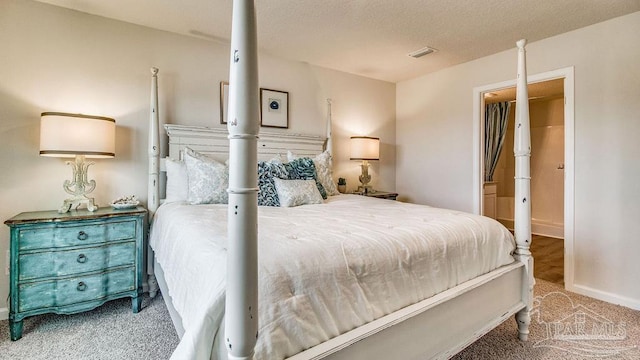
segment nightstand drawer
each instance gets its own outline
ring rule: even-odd
[[[57,307],[105,298],[109,295],[129,291],[136,289],[135,280],[135,267],[130,267],[122,269],[94,275],[47,281],[24,284],[18,286],[18,311],[22,312],[34,309],[39,309],[51,307]]]
[[[136,222],[132,219],[131,221],[113,222],[102,222],[91,224],[87,224],[72,226],[56,225],[58,226],[46,226],[19,230],[19,251],[56,247],[77,246],[88,244],[92,244],[118,240],[133,239],[136,237]]]
[[[136,252],[135,242],[128,242],[119,244],[105,245],[74,250],[45,252],[26,254],[19,255],[19,282],[40,278],[55,277],[64,276],[110,268],[125,265],[134,265]]]

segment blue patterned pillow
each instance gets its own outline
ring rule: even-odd
[[[258,184],[259,188],[258,195],[258,206],[280,206],[278,197],[273,178],[288,179],[289,174],[284,164],[277,162],[270,162],[260,161],[258,164]]]
[[[318,181],[315,167],[314,163],[312,159],[307,157],[303,157],[301,158],[295,159],[286,164],[284,164],[288,172],[290,180],[315,180],[318,189],[323,199],[327,199],[327,194],[322,184]]]
[[[327,150],[317,155],[313,159],[314,164],[316,171],[317,179],[322,185],[326,192],[328,196],[339,195],[336,185],[333,179],[332,169],[333,169],[331,153]],[[287,152],[287,157],[290,162],[300,157],[290,151]]]

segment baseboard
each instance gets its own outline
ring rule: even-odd
[[[531,222],[531,230],[532,234],[537,235],[554,238],[563,239],[564,237],[564,230],[560,227],[554,225],[550,225],[542,223]],[[507,228],[513,231],[514,227],[514,221],[511,219],[498,218],[497,220]]]
[[[532,234],[539,235],[547,237],[562,239],[564,238],[564,230],[562,227],[552,224],[542,223],[538,223],[532,222],[531,227],[532,225]]]
[[[630,298],[616,294],[595,289],[587,286],[581,285],[575,285],[575,282],[573,286],[567,285],[566,290],[590,297],[610,303],[630,308],[636,310],[640,310],[640,300]]]

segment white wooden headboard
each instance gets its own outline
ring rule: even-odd
[[[229,152],[228,132],[226,128],[212,128],[197,126],[189,126],[168,124],[164,126],[169,137],[169,157],[173,159],[182,159],[182,151],[187,147],[221,161],[227,161]],[[266,132],[260,132],[258,143],[258,159],[266,161],[278,156],[286,156],[288,150],[299,156],[314,156],[322,152],[326,141],[324,137],[313,135]]]
[[[325,150],[332,152],[332,100],[327,98],[327,108],[326,137],[315,135],[296,134],[260,131],[258,135],[258,160],[269,160],[277,156],[286,156],[288,150],[299,156],[314,156]],[[169,158],[180,159],[185,146],[188,146],[194,150],[208,155],[220,161],[227,161],[229,152],[229,131],[225,128],[211,128],[200,126],[191,126],[167,124],[164,126],[169,139]],[[161,181],[160,173],[166,171],[165,161],[160,156],[160,121],[158,111],[158,68],[151,67],[152,76],[150,104],[149,141],[148,150],[149,160],[148,193],[147,208],[152,217],[160,204],[166,182]]]
[[[169,153],[167,157],[159,159],[158,179],[149,197],[156,196],[158,200],[158,205],[164,201],[166,182],[166,159],[183,160],[184,147],[188,147],[200,153],[204,154],[221,162],[226,162],[229,158],[229,141],[227,128],[212,128],[200,126],[193,126],[165,124],[164,127],[169,138]],[[315,135],[266,132],[260,132],[258,142],[258,160],[268,161],[277,158],[286,161],[288,150],[298,156],[307,156],[312,157],[323,152],[328,144],[327,138]]]

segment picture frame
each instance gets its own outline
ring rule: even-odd
[[[227,124],[228,105],[229,99],[228,101],[229,93],[229,83],[225,81],[221,81],[220,84],[220,124]]]
[[[276,90],[264,88],[260,88],[260,100],[261,106],[260,111],[261,127],[284,128],[288,128],[288,112],[289,104],[288,97],[289,93],[285,91]]]

